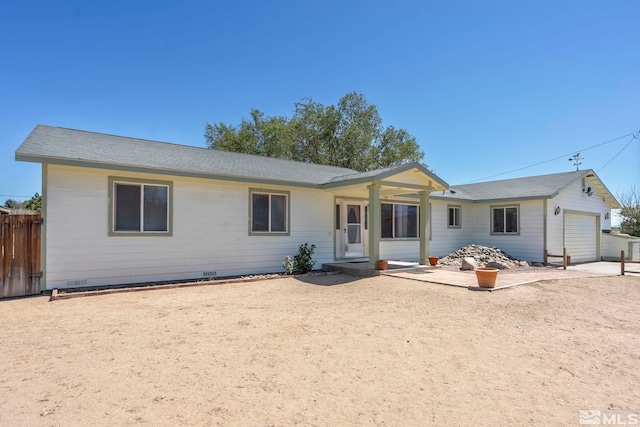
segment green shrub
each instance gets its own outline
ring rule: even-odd
[[[315,263],[312,258],[316,246],[314,244],[310,245],[307,243],[299,245],[298,252],[292,259],[287,255],[283,263],[283,267],[288,274],[304,274],[313,270]]]

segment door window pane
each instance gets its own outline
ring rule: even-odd
[[[361,242],[360,205],[347,205],[347,221],[348,223],[347,227],[348,243],[353,244],[357,244]]]

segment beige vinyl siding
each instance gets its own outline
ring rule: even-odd
[[[406,240],[396,239],[394,240],[386,240],[380,242],[380,258],[389,260],[417,262],[420,254],[420,244],[419,239],[412,239]]]
[[[477,203],[473,205],[473,243],[491,247],[495,246],[512,256],[519,259],[535,262],[543,262],[544,254],[544,233],[543,208],[544,204],[542,200],[529,200],[525,201],[498,203]],[[491,207],[502,206],[518,206],[518,215],[519,229],[517,234],[491,234]]]
[[[203,277],[203,272],[216,272],[218,277],[283,271],[281,264],[285,255],[295,255],[298,245],[306,242],[317,246],[314,258],[318,269],[322,263],[333,261],[333,197],[319,190],[289,188],[255,183],[247,184],[150,174],[114,172],[105,170],[48,165],[47,256],[46,264],[48,289],[82,285],[91,286]],[[108,180],[109,176],[123,176],[139,179],[160,179],[173,182],[173,236],[108,236]],[[290,222],[291,232],[289,236],[249,236],[247,232],[249,188],[290,191]]]
[[[430,242],[430,255],[435,256],[443,257],[471,243],[473,230],[473,204],[469,203],[453,203],[449,201],[432,199],[431,198],[432,210],[431,226],[432,238]],[[460,217],[461,227],[454,228],[448,226],[448,205],[460,206]]]

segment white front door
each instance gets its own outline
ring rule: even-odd
[[[364,214],[364,203],[360,202],[347,201],[343,203],[343,228],[345,247],[344,258],[357,257],[364,257],[364,225],[365,221]]]

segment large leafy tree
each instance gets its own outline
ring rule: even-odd
[[[349,168],[364,171],[391,166],[411,161],[422,162],[424,157],[415,137],[411,135],[404,129],[397,129],[391,126],[384,128],[376,106],[368,102],[362,93],[352,92],[341,98],[337,104],[327,106],[306,98],[295,104],[294,111],[291,119],[281,116],[268,116],[256,109],[251,110],[249,120],[243,118],[239,126],[228,125],[224,123],[205,124],[205,137],[209,148],[260,155]]]
[[[620,231],[623,233],[640,237],[640,191],[634,187],[627,192],[619,194],[617,198],[621,206],[619,213],[620,217],[622,218],[620,226]]]

